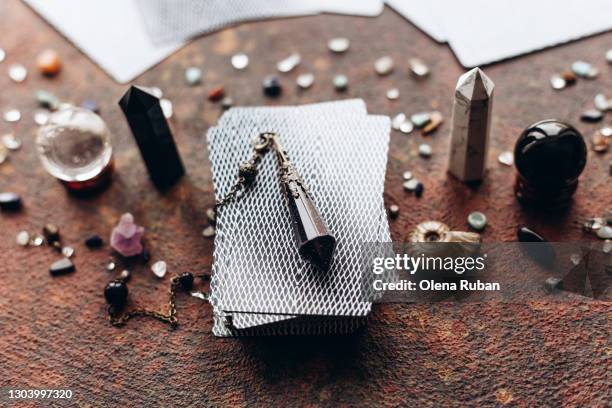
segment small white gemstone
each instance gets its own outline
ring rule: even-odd
[[[336,38],[332,38],[332,39],[328,41],[328,48],[333,52],[337,53],[341,53],[345,52],[349,49],[350,45],[350,40],[346,38],[340,37]]]
[[[17,83],[23,82],[26,78],[28,73],[26,67],[20,64],[12,64],[9,68],[8,72],[9,76],[9,78],[15,82],[19,82]]]
[[[162,278],[166,275],[167,270],[167,266],[165,262],[163,261],[156,261],[151,267],[151,269],[155,276],[156,276],[161,279]]]
[[[9,153],[8,149],[2,144],[0,144],[0,164],[4,163],[7,160]]]
[[[173,115],[173,106],[171,101],[167,99],[161,99],[160,101],[160,105],[163,112],[165,118],[170,119]]]
[[[608,49],[605,55],[606,60],[608,63],[612,63],[612,49]]]
[[[411,133],[413,131],[414,127],[413,123],[409,120],[405,120],[400,126],[399,129],[401,133],[407,134]]]
[[[310,88],[313,84],[315,79],[313,74],[311,73],[306,73],[298,76],[296,80],[297,85],[302,89],[306,89]]]
[[[498,159],[499,162],[507,166],[512,166],[514,162],[513,152],[509,151],[504,151],[499,154]]]
[[[612,136],[612,127],[607,127],[607,126],[602,128],[598,131],[600,132],[602,136],[607,137],[608,137]]]
[[[417,58],[410,58],[409,61],[410,71],[411,69],[412,74],[419,78],[427,76],[429,73],[429,69],[425,63],[421,60]]]
[[[594,101],[594,105],[598,110],[602,111],[606,111],[612,108],[612,107],[609,100],[608,100],[604,94],[600,93],[595,96]]]
[[[212,226],[208,226],[202,230],[202,236],[206,238],[210,238],[214,237],[216,232],[214,227]]]
[[[41,246],[44,242],[44,240],[43,236],[39,235],[36,235],[30,239],[30,245],[35,246]]]
[[[393,117],[392,122],[392,128],[395,130],[399,130],[401,125],[405,122],[407,118],[405,114],[403,113],[398,113],[397,115]]]
[[[249,58],[246,54],[242,53],[238,53],[238,54],[233,55],[231,59],[231,63],[234,68],[238,70],[242,70],[244,69],[248,66],[249,62]]]
[[[189,293],[191,294],[190,295],[196,298],[203,300],[208,300],[208,295],[202,292],[197,291],[193,291]]]
[[[21,118],[21,114],[19,110],[15,109],[12,109],[5,111],[3,116],[5,121],[10,123],[19,121]]]
[[[277,63],[277,70],[283,73],[287,73],[291,71],[301,62],[301,58],[299,54],[297,53],[293,53],[293,54]]]
[[[26,246],[29,244],[30,240],[30,234],[26,231],[21,231],[17,234],[16,239],[17,244],[21,245],[22,246]]]
[[[185,79],[188,85],[193,86],[194,86],[201,83],[202,77],[202,71],[200,68],[194,67],[190,67],[186,69],[185,74]]]
[[[413,173],[410,171],[405,171],[402,176],[404,180],[409,180],[413,178]]]
[[[1,141],[2,143],[7,149],[12,150],[18,150],[22,145],[21,139],[17,137],[12,133],[8,133],[1,136]]]
[[[414,191],[419,183],[420,182],[416,179],[412,178],[413,179],[408,180],[405,182],[403,184],[404,189],[408,191]]]
[[[564,78],[557,74],[554,75],[550,77],[550,83],[553,89],[558,90],[564,89],[567,86],[566,81]]]
[[[392,58],[388,56],[384,56],[376,60],[374,66],[377,74],[382,76],[390,74],[393,71],[394,67],[394,63]]]
[[[0,49],[0,62],[4,61],[4,60],[6,56],[6,52],[1,48]]]
[[[110,261],[106,266],[106,269],[109,271],[111,271],[115,269],[116,265],[114,262]]]
[[[74,254],[75,251],[74,248],[67,246],[62,248],[62,254],[67,258],[71,258]]]
[[[427,144],[421,144],[418,149],[419,155],[423,156],[421,157],[429,158],[433,154],[433,150],[431,146]]]
[[[468,224],[475,230],[480,231],[482,230],[486,227],[487,221],[486,215],[481,212],[476,211],[471,213],[470,213],[467,220],[468,220]]]
[[[604,226],[598,230],[597,233],[596,232],[598,238],[603,239],[612,239],[612,227],[608,226]]]
[[[570,259],[573,265],[577,265],[580,264],[581,258],[580,254],[576,253],[574,253],[570,255]]]
[[[49,120],[49,114],[47,111],[43,110],[38,110],[34,112],[34,117],[33,115],[34,121],[38,126],[43,126],[47,124]]]
[[[397,100],[399,97],[399,90],[396,88],[392,88],[387,91],[386,96],[389,100]]]

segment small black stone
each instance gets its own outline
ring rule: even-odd
[[[603,119],[603,113],[598,110],[588,110],[584,112],[583,112],[580,117],[582,121],[591,123],[598,122]]]
[[[52,244],[59,241],[60,237],[59,228],[57,225],[53,224],[46,224],[43,228],[43,233],[46,239],[49,244]]]
[[[422,195],[424,191],[424,186],[423,184],[419,182],[416,186],[415,190],[415,196],[418,198],[420,198]]]
[[[559,290],[563,288],[563,282],[561,278],[551,277],[550,277],[546,279],[545,284],[546,289],[550,292],[553,292]]]
[[[519,241],[522,242],[547,242],[543,237],[534,231],[527,227],[523,226],[518,229],[517,236]]]
[[[10,192],[2,192],[0,195],[0,209],[4,211],[12,211],[19,210],[22,206],[22,202],[21,198],[18,194]]]
[[[69,273],[75,271],[75,265],[67,258],[54,262],[50,267],[49,271],[52,276],[57,276]]]
[[[193,286],[194,278],[193,274],[189,272],[183,272],[183,273],[179,275],[178,281],[182,288],[186,290],[187,291],[191,290]]]
[[[103,240],[99,235],[95,234],[85,239],[85,244],[88,248],[93,249],[101,247],[103,244]]]
[[[121,280],[114,280],[109,282],[106,286],[104,290],[104,296],[108,304],[114,307],[119,308],[123,307],[127,300],[128,294],[128,290],[127,286],[125,282]]]
[[[278,77],[274,75],[270,75],[265,78],[262,83],[263,91],[266,96],[271,97],[277,97],[281,95],[282,91],[282,87],[280,81]]]

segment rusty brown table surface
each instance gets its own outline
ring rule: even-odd
[[[0,215],[0,385],[15,388],[71,388],[75,394],[71,404],[86,406],[378,406],[449,406],[480,405],[537,406],[603,406],[611,404],[610,343],[610,305],[602,302],[577,303],[390,305],[375,306],[368,327],[351,336],[221,339],[211,336],[212,312],[210,305],[181,293],[177,298],[180,327],[174,331],[154,320],[138,319],[119,329],[108,325],[102,289],[113,275],[104,269],[111,250],[87,251],[82,240],[93,232],[107,237],[121,214],[130,211],[146,229],[146,243],[154,260],[165,259],[170,271],[162,283],[144,266],[134,267],[130,290],[130,307],[141,305],[164,308],[169,277],[181,271],[210,272],[214,241],[201,238],[207,210],[214,200],[204,135],[220,116],[220,105],[206,101],[206,94],[214,85],[223,85],[237,105],[298,104],[352,97],[364,98],[371,113],[391,115],[437,109],[445,115],[446,121],[434,136],[392,134],[386,181],[386,202],[400,204],[401,216],[391,223],[393,239],[400,240],[420,221],[438,219],[458,229],[466,228],[466,215],[477,209],[491,219],[482,239],[489,242],[514,240],[518,224],[527,224],[554,241],[594,241],[580,229],[581,218],[599,215],[612,204],[608,164],[612,155],[591,153],[571,210],[560,215],[522,209],[513,198],[514,169],[496,163],[498,152],[511,149],[520,131],[531,122],[552,116],[574,123],[588,137],[598,126],[578,122],[580,113],[591,106],[595,93],[612,90],[612,67],[605,64],[604,53],[612,44],[612,32],[484,68],[497,85],[489,166],[484,184],[471,190],[445,174],[453,87],[463,70],[447,46],[436,43],[388,7],[377,19],[327,15],[249,23],[197,39],[135,81],[145,86],[159,86],[174,104],[173,129],[188,175],[166,195],[160,195],[152,186],[117,102],[127,87],[117,84],[24,4],[14,0],[0,2],[2,21],[0,44],[8,53],[0,68],[0,108],[17,107],[24,116],[18,124],[0,123],[0,131],[17,131],[25,143],[0,169],[0,190],[19,192],[26,202],[23,212]],[[36,108],[35,90],[44,89],[76,104],[94,98],[111,130],[117,169],[112,187],[93,199],[72,198],[40,165],[35,153],[32,113]],[[47,221],[60,225],[64,241],[76,248],[76,273],[57,278],[50,277],[48,267],[59,256],[48,248],[20,248],[14,241],[18,230],[38,231]],[[275,102],[262,96],[261,79],[275,70],[275,63],[294,50],[304,58],[296,72],[282,75],[286,93]],[[602,72],[596,80],[583,80],[561,92],[551,90],[549,77],[579,59],[596,63]],[[62,73],[54,79],[43,78],[35,71],[35,57],[44,48],[55,48],[65,62]],[[426,184],[421,200],[403,191],[401,173],[409,168]],[[407,75],[407,58],[420,57],[431,66],[431,77],[418,83]],[[396,71],[384,79],[373,74],[373,60],[386,54],[395,58]],[[22,84],[12,83],[5,74],[9,64],[20,61],[30,69],[30,77]],[[352,40],[350,52],[333,56],[326,48],[327,39],[344,35]],[[299,93],[293,84],[297,73],[313,71],[317,78],[313,89]],[[205,78],[201,86],[187,87],[183,71],[190,66],[202,66]],[[243,51],[252,57],[246,71],[235,71],[228,62],[231,54]],[[337,95],[330,83],[335,73],[345,73],[351,82],[347,93]],[[425,140],[432,144],[435,153],[429,161],[419,158],[415,149]],[[402,96],[396,102],[385,99],[385,90],[397,86]]]

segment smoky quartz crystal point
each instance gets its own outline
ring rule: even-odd
[[[582,135],[571,125],[553,119],[549,119],[532,124],[525,129],[516,142],[514,153],[517,175],[515,187],[515,195],[521,202],[538,207],[551,209],[562,208],[568,205],[578,185],[578,178],[585,167],[587,158],[587,148]]]
[[[135,138],[152,181],[158,189],[165,190],[174,184],[184,173],[184,168],[173,138],[171,131],[163,112],[158,98],[141,87],[131,86],[119,102]]]

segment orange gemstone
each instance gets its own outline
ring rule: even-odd
[[[58,53],[54,50],[48,49],[39,54],[37,58],[37,64],[38,68],[42,74],[49,76],[53,76],[59,73],[61,69],[61,61]]]
[[[225,95],[223,86],[217,86],[209,91],[208,95],[208,99],[211,101],[217,101],[221,100],[224,96]]]

